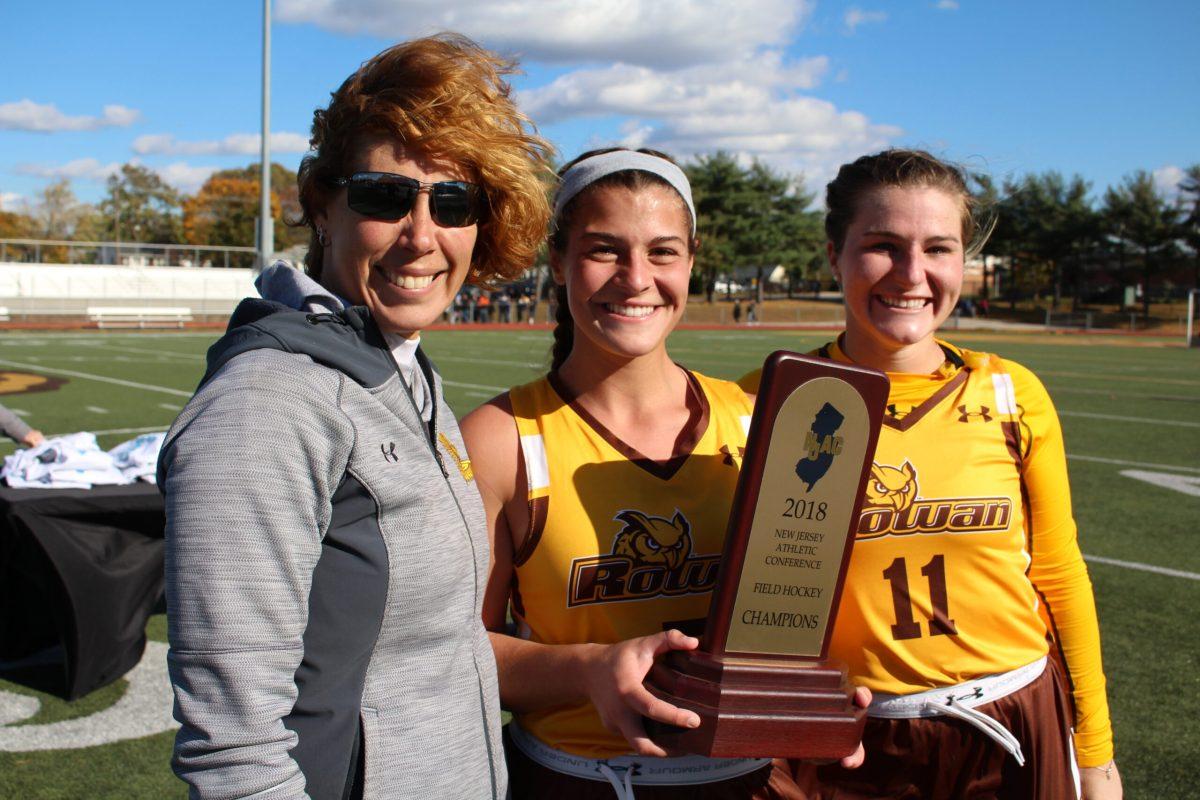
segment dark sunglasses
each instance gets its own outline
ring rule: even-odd
[[[402,175],[379,172],[360,172],[345,178],[335,178],[331,182],[334,186],[347,186],[347,201],[349,208],[365,216],[380,220],[395,221],[403,218],[411,212],[421,191],[429,188],[431,217],[441,227],[465,227],[477,222],[482,212],[483,194],[477,185],[461,181],[446,181],[427,183]]]

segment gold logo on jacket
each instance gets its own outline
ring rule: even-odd
[[[900,536],[916,534],[957,533],[975,533],[1006,530],[1011,522],[1013,503],[1009,497],[923,498],[919,496],[918,472],[908,460],[898,467],[873,463],[865,492],[864,505],[860,518],[856,540],[872,539],[890,535]]]
[[[456,463],[465,481],[471,482],[474,477],[472,464],[469,459],[460,458],[458,450],[444,432],[439,432],[438,437],[439,441]]]
[[[692,555],[691,524],[677,508],[672,518],[653,516],[638,510],[627,509],[619,512],[613,519],[624,524],[614,537],[611,555],[580,557],[572,561],[568,593],[568,606],[645,599],[661,596],[673,596],[710,591],[715,584],[720,555]]]

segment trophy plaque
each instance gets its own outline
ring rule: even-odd
[[[700,727],[687,729],[646,720],[648,733],[663,749],[721,757],[836,759],[853,753],[861,739],[866,710],[855,707],[843,664],[825,660],[889,388],[887,376],[874,370],[779,350],[766,359],[725,540],[719,576],[699,650],[669,652],[648,673],[645,687],[659,698],[700,715]]]

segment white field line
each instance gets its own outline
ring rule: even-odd
[[[507,392],[510,387],[506,387],[494,386],[443,380],[443,385],[458,388],[481,390],[493,394],[497,394],[503,392]]]
[[[132,388],[163,393],[186,398],[191,398],[194,392],[141,383],[71,370],[33,365],[23,362],[17,362],[0,359],[0,366],[5,366],[73,377]]]
[[[1121,374],[1044,370],[1037,370],[1036,374],[1040,376],[1049,376],[1073,378],[1080,378],[1088,380],[1119,381],[1153,384],[1155,383],[1185,386],[1200,386],[1200,381],[1171,378],[1162,378]]]
[[[1099,419],[1115,421],[1173,426],[1177,427],[1200,428],[1200,422],[1176,420],[1167,420],[1152,418],[1123,416],[1077,411],[1059,410],[1059,416],[1067,416]]]
[[[1200,473],[1200,468],[1185,466],[1146,462],[1142,462],[1083,455],[1067,454],[1067,459],[1081,461],[1115,465],[1120,466],[1143,467],[1147,468]]]
[[[112,345],[101,342],[99,346],[106,350],[117,351],[131,353],[152,355],[164,357],[172,357],[193,360],[204,361],[206,356],[186,353],[181,353],[173,351],[164,351],[141,348],[125,347]]]
[[[73,332],[56,333],[51,332],[23,333],[14,331],[5,333],[4,338],[8,340],[21,340],[31,342],[50,340],[57,342],[69,341],[90,342],[95,341],[99,338],[137,340],[168,338],[174,339],[193,338],[208,338],[215,341],[222,334],[218,331],[200,332],[158,333],[105,333],[84,334]]]
[[[169,428],[170,422],[155,426],[123,428],[102,430],[88,431],[96,436],[138,434],[164,432]],[[6,441],[0,443],[0,453],[10,453],[17,449],[18,445]],[[74,430],[44,434],[49,438],[71,435],[80,431]]]
[[[161,408],[170,411],[178,411],[182,409],[182,406],[176,404],[166,403],[165,402],[157,404],[159,408]]]
[[[9,409],[11,412],[19,416],[24,417],[29,416],[31,412],[22,409],[16,408],[10,406]]]
[[[86,410],[94,414],[106,414],[110,412],[106,409],[101,407],[88,405],[90,406],[85,406],[85,410]]]
[[[437,363],[446,362],[465,363],[479,365],[495,365],[525,368],[544,369],[547,365],[544,363],[532,362],[522,362],[506,360],[472,358],[442,355],[434,359]]]
[[[1052,396],[1065,393],[1094,395],[1115,398],[1123,398],[1127,397],[1165,401],[1200,402],[1200,396],[1174,395],[1157,393],[1129,392],[1116,392],[1105,389],[1092,389],[1069,386],[1061,386],[1050,384],[1048,388]]]
[[[1133,562],[1090,555],[1083,555],[1085,561],[1098,563],[1135,570],[1200,581],[1200,573],[1196,573],[1156,566],[1137,562]]]
[[[164,432],[169,428],[170,423],[166,423],[161,425],[144,427],[136,427],[89,431],[91,433],[96,436],[127,434],[134,434]],[[46,435],[50,437],[69,435],[75,431]]]

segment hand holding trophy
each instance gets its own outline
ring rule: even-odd
[[[852,753],[860,741],[866,710],[854,706],[844,667],[825,658],[888,391],[888,378],[878,371],[780,351],[767,358],[725,541],[721,570],[699,650],[671,652],[651,670],[645,685],[656,697],[700,715],[700,727],[686,729],[650,723],[647,730],[655,741],[669,750],[721,757],[757,757],[835,759]]]

